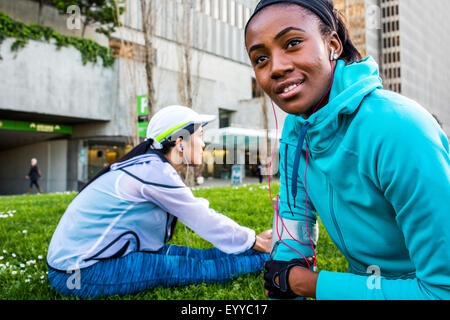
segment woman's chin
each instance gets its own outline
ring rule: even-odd
[[[297,100],[294,100],[290,101],[283,101],[276,104],[285,112],[289,114],[298,115],[307,115],[313,111],[313,108],[312,108],[310,103],[306,103],[302,101]]]
[[[307,113],[309,110],[309,108],[301,106],[302,107],[292,106],[288,106],[290,107],[280,108],[284,111],[289,114],[298,115],[302,115],[307,114]]]

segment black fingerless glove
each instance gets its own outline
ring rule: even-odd
[[[271,260],[265,263],[264,267],[268,271],[264,273],[264,288],[268,290],[269,294],[269,298],[280,299],[292,299],[298,297],[291,289],[289,285],[289,273],[291,268],[295,266],[303,267],[308,269],[308,265],[304,259],[294,259],[290,261],[283,261]],[[279,285],[276,284],[275,280],[278,275],[279,279]]]

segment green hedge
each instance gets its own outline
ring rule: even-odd
[[[2,12],[0,12],[0,45],[6,38],[10,37],[16,39],[11,46],[11,51],[17,51],[26,46],[29,40],[44,41],[49,42],[53,39],[58,50],[62,47],[75,47],[81,54],[83,66],[88,62],[97,63],[99,56],[103,61],[103,66],[106,67],[112,66],[115,60],[110,49],[100,45],[96,42],[90,39],[62,35],[58,33],[52,28],[35,24],[31,24],[27,25],[21,22],[13,20],[9,16]]]

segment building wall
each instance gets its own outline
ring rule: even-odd
[[[380,45],[382,57],[381,72],[383,80],[383,84],[385,89],[394,91],[399,93],[403,93],[402,72],[401,55],[400,44],[403,40],[400,32],[401,28],[399,19],[400,15],[400,8],[398,0],[382,0],[381,3],[382,16],[381,21],[382,23]]]
[[[13,19],[20,21],[26,24],[38,23],[39,15],[39,4],[37,1],[23,0],[0,0],[0,10],[8,15]],[[65,35],[81,37],[81,30],[67,28],[67,16],[61,14],[53,7],[45,5],[42,12],[42,24],[50,27],[54,29],[58,32]],[[85,32],[85,36],[94,40],[100,44],[106,46],[108,45],[108,38],[102,34],[95,32],[95,27],[91,26],[88,26]]]
[[[450,80],[449,55],[450,45],[448,41],[448,29],[449,21],[447,15],[450,10],[450,2],[446,0],[434,0],[432,5],[427,6],[425,11],[423,1],[417,0],[399,1],[400,37],[402,93],[418,102],[437,118],[442,124],[444,130],[449,137],[450,133],[450,93],[449,86]]]
[[[372,56],[379,65],[381,65],[381,50],[380,46],[381,36],[381,9],[379,5],[379,0],[365,0],[365,27],[366,49],[366,56]]]
[[[58,116],[103,121],[111,120],[111,106],[114,102],[114,91],[111,87],[115,74],[114,68],[104,68],[101,63],[96,65],[89,63],[82,65],[80,52],[73,48],[62,48],[58,51],[55,45],[39,41],[30,40],[25,48],[20,49],[17,53],[11,52],[10,47],[15,39],[6,39],[1,45],[0,50],[3,60],[0,64],[0,72],[2,76],[0,109],[15,111],[23,111],[41,114],[49,114]]]
[[[245,49],[243,29],[257,1],[243,0],[192,0],[193,6],[191,12],[190,35],[192,47],[199,50],[228,59],[245,64],[249,63]],[[183,10],[183,2],[178,0],[160,0],[154,2],[156,15],[155,32],[156,37],[171,41],[182,42],[186,40],[183,34],[183,18],[185,14]],[[118,29],[112,36],[143,45],[145,40],[142,34],[142,18],[140,0],[128,0],[126,10],[121,17],[121,21],[124,27]]]
[[[29,173],[30,164],[30,160],[35,157],[38,161],[38,166],[42,173],[42,178],[38,181],[44,192],[62,192],[67,190],[67,163],[68,139],[57,140],[47,141],[0,152],[0,194],[19,194],[27,192],[30,181],[24,178]],[[36,192],[35,186],[33,192]]]
[[[232,126],[243,128],[260,129],[264,128],[264,118],[262,109],[263,105],[262,97],[258,97],[260,98],[256,98],[245,100],[240,101],[239,106],[234,115],[232,119]],[[265,106],[267,111],[267,115],[268,125],[269,130],[273,130],[278,126],[279,133],[277,138],[281,138],[281,131],[287,114],[276,105],[274,103],[273,107],[270,100],[266,95],[266,99]],[[251,124],[249,124],[249,119],[252,119]],[[276,117],[275,119],[274,110],[275,109]]]
[[[251,99],[251,78],[254,72],[249,64],[245,49],[243,29],[254,5],[254,1],[207,0],[203,1],[194,1],[194,7],[192,11],[191,34],[191,67],[193,90],[193,109],[199,112],[218,115],[219,108],[237,111],[240,106],[239,101]],[[182,66],[181,62],[183,51],[179,41],[183,41],[180,31],[181,18],[183,7],[181,2],[173,0],[155,2],[158,14],[156,20],[156,36],[153,40],[156,51],[156,64],[154,74],[154,82],[157,105],[156,110],[171,104],[182,104],[179,92],[179,77]],[[128,6],[122,20],[124,27],[120,28],[111,36],[140,46],[144,45],[144,38],[142,32],[142,20],[139,1],[128,1]],[[128,62],[124,64],[123,72],[134,73],[136,81],[120,82],[130,86],[138,95],[146,93],[146,88],[139,85],[145,83],[144,63],[138,61]],[[207,127],[218,128],[218,120]]]
[[[128,136],[133,134],[136,103],[137,96],[146,93],[146,82],[144,64],[140,61],[118,58],[113,68],[104,68],[100,65],[89,64],[82,66],[79,52],[71,48],[63,48],[58,52],[54,46],[42,42],[32,41],[16,55],[12,54],[9,49],[11,40],[6,40],[1,47],[5,63],[0,65],[1,71],[9,81],[2,86],[0,109],[13,110],[59,115],[99,121],[94,123],[81,123],[73,127],[73,137],[82,138],[93,136]],[[194,88],[194,109],[203,112],[217,114],[218,108],[237,109],[240,99],[251,99],[251,77],[253,72],[247,61],[243,37],[243,26],[250,13],[250,9],[246,1],[202,1],[210,3],[208,14],[206,8],[193,10],[195,19],[193,32],[200,30],[198,36],[193,37],[192,62],[192,69]],[[180,68],[179,62],[182,52],[177,44],[175,10],[180,10],[180,4],[173,0],[155,2],[160,4],[157,33],[154,43],[157,50],[157,62],[154,74],[158,105],[157,109],[167,105],[180,103],[177,85]],[[124,16],[125,27],[120,29],[112,36],[139,44],[144,44],[141,29],[140,1],[130,0]],[[0,9],[15,18],[26,23],[37,22],[38,3],[22,0],[15,2],[0,0]],[[67,29],[65,17],[59,14],[55,8],[44,6],[44,24],[53,27],[59,32],[69,35],[78,35],[79,31]],[[94,39],[104,45],[106,39],[101,35],[95,35]],[[231,8],[234,2],[234,11],[228,10],[225,19],[223,7]],[[235,17],[231,20],[232,12]]]
[[[354,41],[363,54],[363,49],[378,62],[383,83],[384,89],[400,93],[418,102],[438,119],[447,135],[450,135],[450,108],[448,104],[450,93],[448,86],[450,75],[448,52],[449,45],[444,39],[448,38],[447,31],[449,23],[446,14],[450,9],[450,2],[446,0],[435,0],[431,6],[424,6],[423,0],[410,0],[406,1],[394,0],[335,0],[336,7],[346,15],[352,38],[358,39],[364,28],[367,37],[363,47],[356,41]],[[365,3],[364,23],[359,23],[360,13],[358,9],[361,2]]]
[[[78,189],[87,176],[87,167],[85,155],[92,141],[117,142],[131,144],[136,143],[136,97],[147,92],[144,64],[142,60],[119,57],[112,68],[104,68],[101,63],[82,65],[80,53],[72,48],[62,48],[59,52],[54,45],[38,41],[29,41],[28,45],[16,54],[10,52],[11,39],[7,39],[0,47],[3,60],[0,64],[0,72],[5,80],[0,85],[0,110],[24,112],[35,116],[44,115],[70,119],[73,131],[65,144],[65,148],[59,147],[52,151],[59,161],[57,166],[53,163],[42,165],[49,161],[40,149],[54,148],[54,141],[45,141],[0,152],[0,167],[4,164],[0,174],[0,193],[21,193],[26,184],[21,177],[27,169],[29,158],[36,157],[44,174],[43,187],[46,192]],[[261,117],[249,116],[249,110],[261,110],[255,99],[251,103],[253,70],[249,64],[245,49],[243,27],[257,1],[233,0],[193,1],[206,6],[193,8],[192,49],[193,109],[199,112],[218,115],[219,108],[236,111],[236,123],[253,129],[261,125]],[[173,0],[164,1],[159,0],[157,35],[154,39],[156,51],[156,63],[154,74],[157,103],[157,109],[168,105],[181,103],[178,86],[181,67],[179,63],[183,53],[177,28],[177,17],[174,13],[180,11],[181,2]],[[117,30],[112,37],[142,46],[144,39],[141,29],[140,0],[129,0],[123,19],[125,26]],[[0,0],[0,10],[17,20],[26,23],[37,23],[38,4],[32,1],[22,0],[14,1]],[[80,36],[82,30],[69,30],[66,25],[67,16],[61,15],[54,7],[44,6],[43,24],[52,27],[61,34]],[[108,46],[109,42],[107,38],[94,32],[94,28],[87,28],[85,37],[91,38],[103,45]],[[25,159],[25,164],[12,165],[8,162],[16,155]],[[48,175],[65,169],[57,180]],[[219,123],[215,121],[205,129],[218,129]]]

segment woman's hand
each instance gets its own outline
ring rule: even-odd
[[[252,249],[253,249],[260,252],[266,253],[270,253],[270,249],[272,236],[272,229],[263,232],[256,236],[256,240],[254,245]]]
[[[316,290],[318,275],[318,273],[301,267],[293,267],[289,275],[289,283],[292,291],[296,294],[300,296],[307,297],[316,298]]]
[[[267,271],[263,275],[265,289],[267,289],[266,296],[270,298],[287,299],[291,299],[297,296],[316,298],[316,289],[318,273],[307,269],[306,263],[298,263],[295,261],[300,259],[295,259],[290,261],[271,261],[265,264],[264,266]],[[284,271],[285,273],[285,282],[280,286],[280,278],[277,274]],[[313,257],[307,257],[310,267],[313,262]]]

